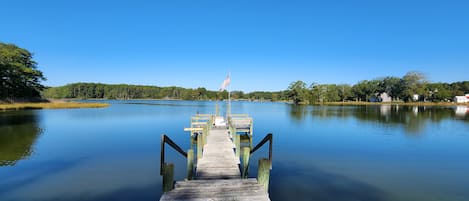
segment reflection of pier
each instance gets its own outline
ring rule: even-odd
[[[469,107],[465,106],[457,106],[455,109],[455,113],[458,117],[459,116],[463,117],[469,113]]]
[[[215,115],[199,114],[191,118],[191,127],[184,130],[191,132],[191,138],[197,142],[197,157],[194,157],[194,150],[191,148],[186,152],[165,135],[162,136],[161,153],[161,175],[163,175],[163,189],[164,193],[160,200],[270,200],[267,192],[271,167],[272,151],[272,134],[268,134],[258,145],[252,148],[252,128],[253,123],[251,118],[247,115],[232,114],[226,119]],[[187,157],[187,176],[185,181],[178,181],[174,184],[174,164],[169,164],[165,163],[165,142],[181,154]],[[258,174],[257,178],[248,178],[249,156],[257,150],[269,140],[269,158],[259,160]],[[243,147],[242,138],[247,138],[249,143]]]

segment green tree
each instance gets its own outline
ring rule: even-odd
[[[396,77],[386,77],[382,79],[379,84],[381,94],[383,92],[385,92],[395,100],[399,100],[403,95],[404,89],[404,83],[403,79]]]
[[[302,81],[295,81],[297,82],[292,82],[288,88],[288,98],[294,102],[295,104],[299,104],[301,102],[305,102],[308,98],[308,91],[306,88],[306,83]]]
[[[356,100],[361,101],[368,101],[371,99],[370,98],[374,97],[377,92],[378,94],[380,89],[379,84],[380,80],[375,80],[367,81],[369,80],[364,80],[356,84],[352,87],[352,91],[355,95]]]
[[[11,44],[0,43],[0,82],[1,86],[0,95],[0,99],[17,98],[24,98],[39,97],[41,91],[45,88],[40,82],[46,79],[45,78],[42,72],[37,69],[37,63],[33,59],[33,55],[27,49],[20,48],[15,45]]]
[[[339,96],[342,101],[348,100],[352,98],[353,94],[352,93],[352,87],[350,85],[346,84],[341,84],[337,86],[339,92]]]
[[[452,99],[451,88],[449,84],[445,83],[431,83],[427,84],[426,88],[428,99],[433,102],[447,101]]]
[[[425,86],[427,82],[425,77],[422,73],[414,71],[411,71],[406,74],[403,78],[404,86],[404,96],[407,101],[412,101],[412,97],[415,93],[421,96],[425,94]]]

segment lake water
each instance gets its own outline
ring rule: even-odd
[[[296,106],[280,103],[232,102],[232,113],[249,113],[254,119],[254,145],[268,133],[274,133],[273,164],[270,180],[270,196],[272,200],[292,200],[339,201],[343,200],[398,201],[431,200],[440,201],[469,201],[469,115],[467,107],[327,106]],[[162,178],[159,174],[160,146],[161,134],[165,133],[184,149],[191,147],[189,133],[182,130],[190,125],[190,116],[199,113],[215,113],[215,102],[175,101],[107,101],[112,104],[109,108],[92,109],[36,110],[0,112],[0,201],[83,200],[87,201],[110,200],[158,200],[161,195]],[[168,148],[166,161],[175,163],[176,180],[182,180],[185,174],[186,159]],[[267,145],[251,157],[250,176],[256,177],[257,159],[268,156]]]

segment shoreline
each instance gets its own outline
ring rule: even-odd
[[[328,102],[308,104],[306,103],[301,103],[298,105],[317,105],[348,106],[352,106],[375,105],[391,105],[412,106],[469,106],[469,103],[465,103],[443,102],[400,102],[402,101],[396,102],[374,102],[352,101],[348,101],[346,102]],[[48,99],[54,101],[66,102],[67,101],[87,101],[85,100],[94,101],[110,101],[108,100],[129,101],[135,100],[138,101],[169,101],[217,101],[215,100],[195,100],[173,99]],[[232,99],[231,101],[235,101],[258,102],[265,102],[293,104],[292,102],[283,100],[278,101],[262,100],[233,99]],[[225,101],[224,99],[219,101]]]
[[[17,110],[40,109],[67,109],[90,108],[102,108],[107,107],[111,104],[106,103],[90,102],[74,102],[77,101],[84,101],[88,100],[93,101],[98,101],[115,100],[113,99],[46,99],[50,102],[27,102],[5,103],[0,103],[0,111]],[[409,106],[437,106],[441,107],[458,106],[469,106],[469,103],[440,102],[359,102],[352,101],[348,102],[328,102],[308,104],[302,103],[300,105],[327,106],[365,106],[386,105]],[[162,100],[179,101],[184,101],[181,99],[127,99],[130,100],[154,100],[158,101]],[[258,101],[261,102],[267,102],[290,103],[285,101]],[[256,100],[231,100],[234,101],[245,101],[252,102]],[[212,100],[188,100],[191,101],[214,101]]]
[[[51,101],[53,102],[31,103],[1,103],[0,106],[0,110],[4,111],[13,110],[19,110],[40,109],[68,109],[89,108],[102,108],[107,107],[110,105],[106,103],[87,103],[75,102],[55,101]]]
[[[326,102],[322,103],[315,103],[311,105],[320,105],[341,106],[358,106],[377,105],[388,105],[409,106],[469,106],[469,103],[464,103],[444,102]]]

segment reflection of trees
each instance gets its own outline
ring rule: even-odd
[[[311,114],[315,117],[326,118],[339,118],[354,117],[359,120],[365,121],[376,122],[382,124],[394,126],[401,126],[410,134],[418,134],[425,127],[425,123],[430,121],[437,123],[448,118],[454,118],[454,113],[453,109],[449,108],[436,107],[412,106],[381,105],[380,105],[376,105],[372,106],[326,106],[313,109]]]
[[[294,118],[292,119],[298,120],[302,120],[307,114],[307,106],[301,105],[297,105],[293,104],[291,105],[290,106],[290,116]]]
[[[10,165],[14,165],[17,161],[27,157],[31,154],[32,150],[32,146],[41,132],[41,130],[38,125],[37,115],[36,117],[35,111],[22,111],[18,112],[0,112],[0,166]]]

